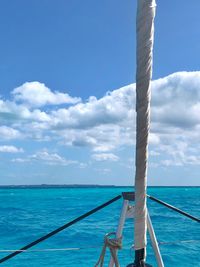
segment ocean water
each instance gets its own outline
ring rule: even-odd
[[[18,249],[69,221],[100,204],[114,197],[124,191],[131,191],[131,188],[117,188],[41,188],[33,189],[29,188],[23,189],[0,189],[0,249]],[[63,266],[78,267],[91,267],[95,265],[100,253],[104,236],[106,233],[115,231],[116,229],[123,200],[119,200],[102,210],[65,230],[53,237],[32,248],[38,250],[52,248],[81,248],[80,250],[60,251],[50,251],[28,252],[22,253],[2,264],[2,266],[9,267],[40,267],[44,266],[53,267]],[[158,241],[163,242],[160,247],[164,262],[166,267],[177,267],[181,266],[188,267],[200,266],[200,224],[157,204],[148,199],[148,207],[154,228]],[[200,188],[185,187],[153,188],[148,189],[149,194],[178,207],[195,216],[200,217]],[[133,241],[133,219],[128,219],[125,224],[123,240],[123,248],[119,253],[119,258],[121,267],[125,266],[133,261],[133,251],[131,248]],[[152,247],[149,241],[148,248],[147,262],[157,267]],[[108,251],[105,261],[105,266],[108,266],[109,254]],[[0,252],[0,258],[6,255],[9,253]]]

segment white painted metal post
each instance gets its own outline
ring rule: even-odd
[[[126,219],[126,215],[128,208],[129,202],[128,200],[124,200],[123,203],[123,204],[121,212],[118,226],[116,234],[116,238],[118,238],[122,237],[122,235],[124,224]],[[113,267],[114,266],[114,262],[112,257],[111,257],[109,265],[109,267]]]
[[[164,267],[164,265],[160,251],[157,240],[155,234],[151,220],[148,211],[147,213],[147,226],[151,241],[152,245],[153,248],[155,253],[156,259],[158,266],[159,267]]]

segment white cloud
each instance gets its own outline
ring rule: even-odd
[[[26,158],[15,158],[11,160],[12,162],[21,163],[29,162],[30,160]]]
[[[102,174],[102,173],[105,174],[110,174],[112,172],[111,169],[107,168],[95,168],[95,172],[96,171]]]
[[[21,133],[17,130],[10,127],[3,125],[5,126],[0,126],[0,133],[1,139],[5,139],[7,140],[14,139],[18,139],[22,137]]]
[[[70,104],[74,104],[81,101],[81,99],[76,97],[72,97],[67,94],[68,93],[53,92],[47,87],[42,83],[36,81],[34,82],[27,82],[20,86],[14,89],[12,93],[15,101],[20,101],[34,107],[40,107],[46,105],[51,105]]]
[[[30,155],[25,158],[14,158],[10,161],[17,163],[23,163],[27,162],[31,163],[35,162],[49,165],[55,165],[66,166],[70,165],[75,164],[81,169],[85,169],[88,165],[87,163],[79,162],[74,160],[70,160],[63,157],[56,153],[49,153],[46,149],[42,149],[44,150],[39,151],[34,154]],[[24,152],[22,151],[17,151],[20,152]],[[1,149],[0,151],[1,153]]]
[[[152,150],[150,151],[149,152],[150,157],[151,156],[155,156],[155,157],[160,155],[160,152]]]
[[[24,105],[15,103],[16,102],[9,101],[5,100],[7,101],[0,100],[0,120],[5,123],[10,124],[12,124],[16,122],[20,122],[22,124],[26,122],[26,121],[31,122],[29,121],[47,122],[50,120],[49,115],[44,111],[38,109],[34,109],[33,111],[28,107]]]
[[[164,78],[154,81],[152,90],[153,94],[152,101],[152,118],[154,123],[162,123],[170,127],[181,128],[185,129],[193,127],[200,124],[200,118],[198,115],[200,111],[200,94],[199,90],[200,84],[200,72],[178,72],[180,73],[175,73]]]
[[[152,95],[152,120],[151,131],[158,137],[159,141],[156,147],[156,151],[166,158],[160,162],[161,165],[168,166],[172,166],[195,165],[199,165],[199,161],[198,154],[200,138],[200,116],[199,118],[200,110],[200,72],[179,72],[153,82]]]
[[[105,125],[117,125],[121,124],[125,120],[131,118],[133,113],[134,93],[133,86],[127,86],[109,93],[98,100],[93,97],[89,98],[88,102],[84,103],[80,103],[76,105],[72,106],[67,109],[65,108],[57,110],[52,112],[52,127],[62,128],[85,129],[90,129],[98,126]]]
[[[80,169],[84,169],[87,168],[88,164],[86,163],[80,163],[79,166]]]
[[[106,152],[111,150],[115,148],[119,145],[120,141],[120,136],[124,135],[122,134],[124,133],[120,133],[120,128],[116,125],[117,126],[109,125],[103,125],[88,129],[67,129],[59,131],[57,131],[57,134],[59,134],[61,139],[63,140],[64,144],[73,146],[82,147],[88,147],[95,151],[96,152]],[[127,142],[127,138],[123,138],[125,139],[124,140],[120,142]]]
[[[4,146],[0,146],[0,152],[7,153],[21,153],[25,151],[21,148],[18,148],[14,146],[8,145],[2,145]]]
[[[93,154],[92,157],[95,161],[118,161],[119,159],[119,157],[112,153],[101,153],[97,154]]]
[[[29,157],[31,161],[32,160],[42,162],[43,162],[50,165],[62,165],[66,166],[72,164],[77,164],[77,161],[68,160],[63,157],[62,157],[56,153],[50,153],[44,150],[42,151],[40,151],[35,154],[34,154]]]
[[[149,143],[153,145],[158,145],[160,142],[160,138],[158,134],[156,133],[154,133],[150,132],[149,135]]]
[[[87,102],[75,103],[80,99],[72,99],[73,106],[58,108],[52,105],[48,110],[44,110],[44,105],[49,104],[54,104],[69,103],[68,95],[63,93],[53,92],[43,84],[35,82],[25,84],[13,90],[14,102],[0,100],[0,119],[3,126],[0,127],[0,133],[5,138],[9,139],[23,137],[36,139],[42,141],[51,141],[58,142],[70,146],[88,147],[93,150],[94,155],[107,154],[112,152],[117,148],[127,146],[133,146],[135,142],[135,84],[126,86],[108,93],[99,99],[93,96],[89,98]],[[170,165],[170,160],[176,164],[198,164],[198,153],[200,146],[200,72],[179,72],[154,81],[152,83],[151,120],[151,132],[149,137],[150,149],[161,155],[161,157],[157,157],[161,164]],[[164,162],[160,161],[168,160]]]

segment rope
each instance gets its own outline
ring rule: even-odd
[[[36,252],[48,252],[65,251],[74,251],[90,249],[98,248],[101,246],[99,245],[100,246],[95,246],[81,247],[65,248],[54,248],[40,249],[24,250],[7,249],[0,249],[0,253],[7,252],[16,252],[16,251],[29,253]]]
[[[75,251],[91,249],[95,249],[101,247],[100,245],[96,246],[79,247],[65,248],[56,248],[38,249],[24,250],[6,249],[0,249],[0,253],[11,252],[19,251],[28,253],[39,252],[48,252],[65,251]],[[184,243],[199,243],[200,241],[200,239],[195,239],[197,240],[184,240],[166,241],[158,241],[158,244],[161,245],[179,244]],[[132,243],[128,243],[125,245],[123,245],[123,249],[127,250],[131,248],[134,249],[134,245]]]
[[[175,212],[182,214],[180,215],[184,215],[184,216],[189,218],[195,221],[200,223],[200,219],[194,216],[189,214],[190,213],[186,213],[186,212],[171,205],[161,200],[156,198],[149,195],[147,195],[148,198],[168,208],[174,210],[172,211],[177,211]]]
[[[93,214],[102,209],[121,198],[121,195],[119,195],[114,198],[108,201],[84,214],[71,221],[60,227],[49,233],[34,241],[25,246],[18,250],[0,259],[0,263],[4,262],[11,258],[12,258],[17,255],[28,249],[45,240],[58,233],[76,223]]]
[[[117,250],[122,248],[122,237],[120,238],[112,238],[111,240],[110,236],[115,235],[117,235],[114,233],[108,233],[110,234],[106,234],[104,240],[104,244],[98,261],[95,266],[95,267],[99,267],[98,266],[102,267],[104,263],[104,260],[107,246],[110,250],[111,256],[113,259],[114,263],[116,267],[120,267],[119,262],[117,256]]]

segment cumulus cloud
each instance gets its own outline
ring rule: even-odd
[[[107,125],[100,125],[102,126],[97,126],[90,129],[64,129],[61,131],[56,132],[59,134],[61,139],[63,140],[64,144],[72,146],[81,147],[88,147],[95,151],[96,152],[106,152],[115,149],[121,143],[125,143],[129,141],[127,140],[130,140],[125,138],[125,132],[124,134],[122,129],[121,131],[119,126]],[[123,140],[119,140],[121,139],[119,138],[123,136],[124,136]]]
[[[199,90],[200,84],[200,72],[178,72],[180,73],[175,73],[164,78],[154,81],[152,91],[153,95],[152,100],[152,118],[154,123],[160,123],[168,125],[170,127],[185,129],[194,127],[200,124],[200,119],[199,115],[200,109],[200,94]]]
[[[126,86],[108,93],[99,99],[93,96],[89,98],[86,102],[79,102],[80,98],[71,98],[69,95],[52,91],[43,84],[36,82],[31,82],[14,89],[13,96],[14,101],[5,100],[7,101],[0,100],[0,119],[3,126],[0,127],[0,134],[9,139],[18,138],[22,135],[27,138],[31,138],[42,141],[42,140],[58,142],[67,146],[88,147],[93,151],[93,159],[100,160],[107,156],[107,160],[109,160],[109,155],[117,148],[127,146],[133,146],[135,142],[135,84]],[[151,121],[151,132],[149,137],[149,141],[151,149],[150,159],[157,155],[164,155],[161,161],[158,156],[157,159],[162,165],[177,164],[199,164],[198,153],[200,145],[200,72],[178,72],[152,82]],[[66,103],[74,104],[70,106],[52,106]],[[35,155],[35,158],[45,158],[45,154],[40,155]],[[53,105],[45,111],[45,105]],[[63,161],[54,155],[56,161]]]
[[[78,161],[70,160],[67,159],[63,157],[56,153],[51,153],[44,149],[44,150],[39,151],[34,154],[30,155],[25,158],[14,158],[13,157],[12,162],[21,163],[28,162],[32,163],[31,162],[43,163],[49,165],[56,165],[67,166],[73,164],[79,164],[80,169],[81,168],[85,168],[87,165],[83,163],[79,163]],[[19,151],[22,152],[24,151]]]
[[[156,148],[156,152],[164,156],[166,159],[160,161],[160,164],[166,166],[171,166],[195,165],[199,165],[199,160],[198,155],[200,136],[200,116],[199,118],[200,110],[200,72],[178,72],[153,82],[152,91],[152,106],[151,110],[152,114],[152,120],[151,131],[158,139]]]
[[[66,166],[71,164],[75,164],[78,162],[76,161],[68,160],[63,157],[62,157],[56,153],[50,153],[46,151],[40,151],[35,154],[34,154],[29,157],[31,160],[43,162],[49,165],[62,165]]]
[[[155,157],[160,155],[160,152],[152,150],[150,151],[149,152],[150,157],[151,156],[155,156]]]
[[[15,102],[10,101],[6,101],[0,100],[0,121],[7,124],[14,124],[16,121],[17,123],[19,122],[22,124],[26,122],[26,121],[30,123],[30,121],[43,122],[48,122],[50,119],[48,114],[41,110],[37,109],[32,110],[28,107],[24,105],[15,103]]]
[[[51,105],[70,104],[74,104],[78,102],[82,99],[76,97],[72,97],[67,94],[68,93],[53,92],[47,87],[42,83],[36,81],[34,82],[27,82],[20,86],[14,89],[12,92],[15,101],[18,101],[26,103],[34,107],[40,107],[46,105]]]
[[[4,146],[0,146],[0,152],[7,153],[21,153],[25,151],[21,148],[18,148],[14,146],[8,145],[2,145]]]
[[[119,157],[112,153],[101,153],[97,154],[93,154],[92,157],[95,161],[118,161],[119,159]]]
[[[112,172],[111,169],[107,168],[95,168],[95,172],[96,171],[102,174],[102,173],[105,174],[110,174]]]
[[[7,140],[14,139],[18,139],[22,137],[22,133],[21,135],[20,131],[10,127],[3,125],[5,126],[0,126],[0,133],[1,139],[5,139]]]
[[[25,158],[15,158],[11,160],[12,162],[19,163],[25,163],[31,161],[29,159]]]
[[[74,106],[69,107],[68,109],[64,108],[56,110],[52,112],[52,127],[62,128],[85,129],[89,129],[97,126],[104,125],[108,125],[112,124],[117,125],[126,119],[132,117],[133,108],[134,102],[134,93],[133,86],[127,86],[108,93],[105,96],[98,100],[94,97],[90,97],[86,103],[80,103]]]

